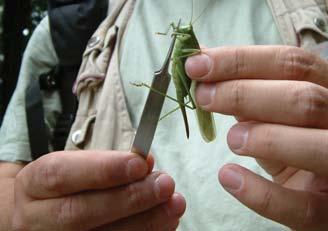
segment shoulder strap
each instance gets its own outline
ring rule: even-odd
[[[42,99],[39,82],[38,80],[33,80],[30,84],[26,91],[25,97],[26,109],[26,116],[28,131],[31,154],[34,161],[36,159],[49,152],[48,145],[49,145],[48,140],[48,135],[44,121],[44,113]]]
[[[34,160],[49,152],[49,147],[53,150],[62,150],[65,146],[66,141],[71,125],[72,119],[74,116],[76,104],[76,100],[72,93],[72,87],[79,69],[81,58],[87,42],[92,33],[105,17],[108,9],[108,0],[101,0],[97,1],[89,0],[64,1],[54,0],[49,0],[49,23],[51,36],[60,64],[57,68],[61,71],[57,73],[47,73],[39,77],[39,79],[32,82],[25,94],[27,122],[29,140],[31,151],[33,161]],[[53,82],[48,82],[48,77],[54,74],[57,76],[56,81],[56,89],[60,92],[62,107],[62,113],[58,116],[54,130],[51,135],[45,123],[45,113],[43,107],[42,95],[41,90],[50,90],[46,85]],[[85,20],[90,18],[92,20]]]
[[[78,66],[81,64],[82,56],[86,45],[90,37],[107,15],[108,7],[108,0],[82,0],[74,1],[52,0],[48,0],[49,4],[49,10],[48,10],[50,30],[54,47],[59,59],[59,63],[64,66]]]

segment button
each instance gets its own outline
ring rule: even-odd
[[[326,29],[326,25],[325,21],[321,18],[316,18],[314,19],[314,23],[321,31],[325,31]]]
[[[72,141],[76,146],[78,144],[80,136],[81,136],[82,131],[80,130],[75,131],[72,135]]]
[[[88,43],[88,47],[91,48],[97,45],[100,41],[100,37],[96,36],[95,36],[91,38],[90,39]]]

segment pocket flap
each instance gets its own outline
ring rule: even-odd
[[[78,76],[73,88],[73,92],[79,97],[82,90],[92,88],[98,85],[103,82],[106,76],[107,71],[109,63],[115,47],[118,30],[118,26],[111,26],[106,33],[102,33],[101,34],[102,30],[97,31],[94,36],[90,40],[88,46],[83,56],[83,60],[81,66]]]
[[[70,137],[71,138],[71,142],[77,147],[83,146],[86,140],[92,126],[92,124],[94,124],[96,117],[96,115],[92,115],[88,117],[81,125],[79,129],[75,128],[74,132],[73,130]]]
[[[312,6],[305,8],[301,8],[291,14],[291,17],[297,34],[301,35],[308,32],[316,34],[317,38],[318,38],[323,41],[328,39],[328,16],[326,11],[322,11],[318,6]]]

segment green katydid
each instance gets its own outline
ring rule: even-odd
[[[188,108],[196,111],[196,117],[202,137],[206,142],[210,142],[214,140],[216,136],[216,131],[214,119],[212,113],[205,111],[198,106],[195,99],[195,93],[197,82],[190,79],[187,75],[185,69],[185,63],[188,57],[202,52],[192,26],[192,19],[189,24],[182,26],[176,26],[171,22],[171,26],[173,29],[173,35],[177,36],[175,46],[171,57],[172,63],[171,74],[175,85],[177,98],[175,99],[172,97],[165,95],[165,96],[179,104],[179,107],[170,112],[164,116],[162,118],[180,109],[182,113],[187,137],[189,138],[189,125],[186,110]],[[142,83],[133,85],[137,86],[145,86],[150,88],[150,86],[146,84]],[[200,16],[195,21],[204,13],[207,8],[207,6]],[[165,35],[166,33],[159,33]]]

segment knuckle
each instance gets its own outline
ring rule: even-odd
[[[27,224],[29,223],[25,221],[27,220],[22,219],[21,216],[17,216],[15,213],[14,215],[11,226],[11,230],[14,231],[30,231],[31,229],[29,225]]]
[[[58,225],[61,227],[65,227],[69,230],[75,229],[80,227],[81,223],[81,220],[85,219],[84,218],[84,211],[88,211],[85,205],[78,196],[72,196],[61,199],[57,206],[54,207],[52,213],[54,216]]]
[[[328,106],[328,97],[326,93],[317,85],[310,83],[305,83],[297,87],[292,90],[292,105],[296,105],[296,112],[300,119],[299,123],[303,125],[317,125],[318,121],[321,121],[320,118],[327,110]]]
[[[128,156],[123,157],[123,155],[116,154],[114,155],[112,154],[111,158],[105,160],[102,158],[99,162],[98,167],[99,171],[96,172],[94,176],[95,184],[102,184],[105,182],[120,182],[124,181],[129,178],[128,177],[128,171],[127,173],[128,165],[128,161],[130,160]]]
[[[127,204],[130,209],[134,211],[138,211],[144,208],[148,204],[149,198],[148,199],[136,184],[131,184],[126,187],[126,189],[128,197],[128,204]]]
[[[237,75],[243,72],[247,69],[246,61],[246,53],[244,49],[238,48],[234,48],[233,50],[232,61],[232,65],[229,65],[229,68],[228,68],[224,71],[230,75]]]
[[[268,126],[262,128],[259,136],[256,136],[260,139],[256,145],[253,146],[257,147],[257,145],[261,145],[261,149],[263,149],[259,151],[262,153],[266,153],[271,155],[274,153],[275,145],[275,137],[279,136],[280,134],[273,129],[272,127]]]
[[[262,213],[267,214],[272,207],[273,205],[273,193],[270,187],[268,187],[265,192],[262,198],[262,199],[259,200],[259,211]]]
[[[301,223],[300,221],[301,227],[299,228],[305,229],[303,228],[307,229],[313,227],[314,225],[322,223],[324,221],[319,221],[323,216],[322,217],[322,212],[319,208],[322,203],[322,201],[317,198],[312,196],[309,194],[308,194],[305,199],[306,206],[304,211],[300,218]]]
[[[279,50],[277,58],[278,62],[281,62],[281,64],[283,72],[287,79],[304,80],[305,80],[312,75],[311,74],[315,72],[315,65],[316,59],[315,55],[309,53],[304,51],[303,49],[295,47],[284,47]]]
[[[30,229],[28,227],[21,223],[16,223],[12,225],[11,230],[14,231],[29,231]]]
[[[309,161],[311,161],[319,166],[316,170],[315,172],[319,174],[324,174],[325,176],[328,172],[328,169],[326,168],[321,169],[320,166],[328,166],[328,158],[327,151],[326,151],[328,147],[328,141],[327,136],[323,136],[321,139],[321,136],[318,140],[318,144],[317,147],[312,150],[311,155],[309,158]]]
[[[44,188],[49,191],[53,191],[60,192],[63,187],[65,187],[64,182],[65,184],[62,168],[61,161],[60,163],[59,159],[54,156],[51,156],[43,163],[39,165],[37,176],[39,176],[39,181]]]
[[[231,110],[237,115],[241,115],[242,109],[243,104],[244,106],[245,92],[246,92],[245,85],[239,80],[235,80],[237,81],[233,81],[231,87],[230,92],[231,90],[229,102],[230,101],[232,103],[228,104],[232,107]]]
[[[111,163],[108,162],[110,161],[100,161],[98,165],[98,172],[97,170],[94,174],[94,181],[95,185],[100,185],[104,183],[105,182],[112,181],[114,177],[113,176],[113,171],[112,169],[113,167]]]
[[[238,47],[235,51],[235,74],[239,74],[243,72],[247,69],[246,60],[245,62],[246,53],[244,49],[238,49]]]

